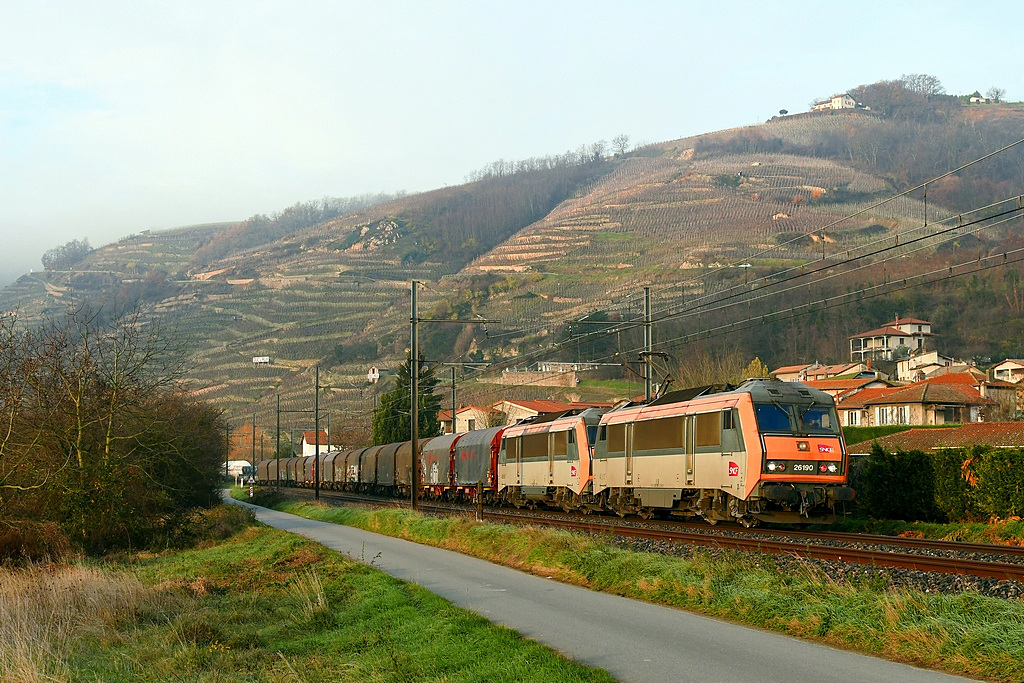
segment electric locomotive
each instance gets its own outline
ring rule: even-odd
[[[592,495],[601,505],[622,514],[651,515],[658,511],[681,517],[701,517],[712,523],[729,519],[750,527],[758,523],[830,523],[835,520],[837,504],[853,499],[854,493],[847,485],[848,458],[832,396],[801,384],[759,379],[749,380],[737,388],[709,386],[675,392],[647,404],[627,406],[603,415],[594,452]]]

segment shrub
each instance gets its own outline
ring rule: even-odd
[[[898,450],[894,453],[888,453],[876,442],[873,446],[864,470],[864,489],[862,499],[865,509],[871,516],[890,519],[901,519],[906,521],[933,520],[940,516],[935,504],[935,470],[932,457],[919,451],[906,451]]]
[[[978,512],[974,499],[972,488],[964,469],[967,453],[962,449],[944,449],[933,454],[935,478],[935,504],[949,521],[964,521],[977,516]]]
[[[1011,517],[1024,515],[1024,453],[1018,449],[989,449],[979,452],[972,448],[972,470],[976,477],[977,485],[975,493],[979,508],[988,515],[1005,519]]]
[[[0,524],[0,563],[17,565],[49,561],[54,562],[62,560],[70,554],[71,546],[67,535],[60,526],[52,522],[20,521],[16,523],[9,522]]]

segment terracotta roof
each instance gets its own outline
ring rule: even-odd
[[[975,405],[998,405],[994,400],[982,397],[979,392],[970,386],[962,384],[950,384],[932,383],[927,381],[899,388],[894,391],[872,398],[865,400],[864,405],[920,404]]]
[[[896,318],[895,320],[890,322],[886,323],[886,326],[904,324],[919,324],[932,325],[933,323],[926,321],[914,318]]]
[[[867,405],[867,402],[901,390],[903,387],[878,387],[874,388],[866,388],[842,400],[836,407],[841,410],[862,409]]]
[[[957,427],[942,427],[937,428],[909,429],[879,438],[848,446],[848,453],[855,455],[862,455],[870,453],[873,445],[876,441],[884,450],[891,452],[898,450],[920,450],[925,451],[933,449],[938,442],[957,430]]]
[[[316,431],[312,430],[303,432],[303,440],[308,444],[316,444]],[[327,444],[327,433],[321,429],[319,442],[322,446]]]
[[[786,374],[793,373],[797,373],[803,370],[813,367],[813,365],[809,364],[800,365],[784,366],[777,369],[770,373],[774,375],[778,373],[782,373]]]
[[[862,365],[862,363],[857,362],[853,363],[849,363],[828,365],[817,367],[813,369],[813,374],[822,374],[839,375],[852,370],[857,367]]]
[[[891,326],[884,326],[877,329],[851,336],[850,339],[858,338],[882,336],[899,336],[908,337],[913,336],[912,334]]]
[[[910,429],[877,439],[878,443],[888,451],[901,450],[927,450],[985,445],[997,447],[1024,448],[1024,422],[984,422],[964,424],[960,427]],[[873,440],[848,447],[850,454],[862,454],[870,452]]]
[[[823,391],[847,391],[864,387],[868,384],[878,381],[882,381],[872,377],[866,378],[810,380],[803,381],[803,384]]]

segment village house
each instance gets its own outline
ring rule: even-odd
[[[1015,384],[1019,383],[1024,377],[1024,360],[1008,358],[995,364],[990,368],[990,372],[992,379],[1004,381]]]
[[[893,386],[889,381],[872,376],[858,378],[838,379],[804,380],[803,384],[822,391],[829,394],[838,402],[864,389],[887,388]]]
[[[303,431],[301,443],[301,451],[303,457],[311,456],[316,454],[317,435],[316,431]],[[329,451],[328,440],[328,432],[321,430],[319,433],[319,451],[321,454]]]
[[[916,425],[935,425],[989,421],[995,419],[1000,411],[1000,405],[996,400],[984,396],[970,384],[946,383],[928,380],[901,387],[863,389],[838,402],[837,408],[842,426],[877,426],[897,424]]]
[[[870,359],[891,361],[896,360],[911,353],[924,351],[926,347],[926,340],[933,335],[931,329],[932,323],[914,318],[898,318],[877,329],[855,335],[850,337],[850,360],[854,362],[864,362]]]
[[[456,411],[455,432],[461,433],[489,427],[492,420],[496,418],[495,411],[482,407],[470,405],[471,406],[460,406]],[[438,413],[442,428],[442,434],[453,434],[451,415],[451,410],[443,410]]]
[[[897,362],[896,380],[908,382],[920,381],[940,374],[968,372],[971,365],[965,361],[960,361],[953,358],[944,356],[935,351],[912,352],[909,356]]]
[[[823,365],[817,363],[781,367],[771,372],[772,376],[778,380],[790,382],[804,382],[808,380],[822,380],[842,376],[855,376],[870,370],[869,365],[861,362],[829,365]]]
[[[575,409],[598,408],[610,408],[614,405],[610,403],[576,402],[568,403],[541,399],[536,400],[504,400],[494,403],[492,408],[501,414],[503,425],[514,425],[526,419],[545,414],[555,414],[562,413]]]

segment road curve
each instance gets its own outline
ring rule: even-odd
[[[311,520],[228,499],[253,509],[261,523],[303,536],[400,579],[415,583],[455,604],[553,648],[576,661],[605,670],[621,682],[660,683],[672,681],[730,682],[744,680],[812,680],[816,683],[890,680],[902,683],[933,683],[970,680],[830,647],[687,612],[566,585],[456,553],[345,526]]]

